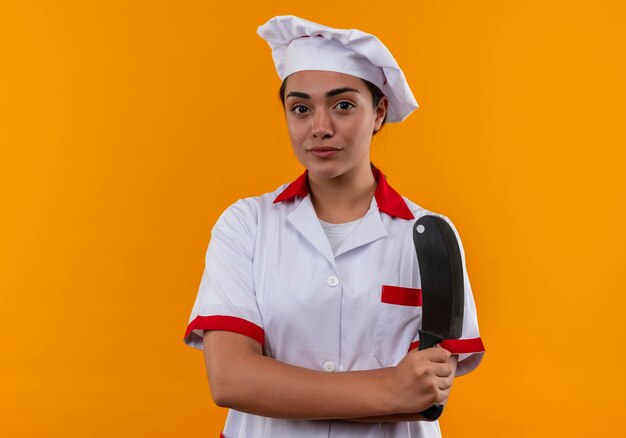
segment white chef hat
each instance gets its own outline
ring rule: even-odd
[[[290,15],[274,17],[264,24],[258,27],[257,32],[270,45],[275,66],[281,81],[294,72],[305,70],[320,70],[340,72],[364,79],[376,85],[388,97],[387,122],[402,122],[418,105],[398,64],[389,50],[376,36],[354,29],[336,29]]]

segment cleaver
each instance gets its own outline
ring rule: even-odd
[[[422,326],[419,332],[419,350],[433,347],[444,340],[460,338],[462,333],[464,304],[464,279],[461,255],[459,245],[453,230],[446,220],[438,216],[426,215],[417,220],[413,228],[413,239],[418,262],[421,281],[422,297]],[[420,413],[427,419],[435,420],[443,413],[443,405],[436,404]]]

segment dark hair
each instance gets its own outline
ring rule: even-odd
[[[372,100],[373,108],[376,109],[380,101],[384,94],[376,85],[364,79],[360,78],[364,83],[370,92],[372,96]],[[279,97],[284,109],[285,109],[285,92],[286,84],[288,77],[283,80],[279,92]],[[374,131],[372,135],[374,135],[382,129],[386,122],[387,116],[387,112],[378,130]]]

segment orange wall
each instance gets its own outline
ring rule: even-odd
[[[158,1],[37,1],[1,2],[0,11],[0,437],[217,436],[226,413],[211,403],[201,352],[183,346],[182,337],[198,286],[211,227],[222,210],[236,199],[269,191],[299,175],[300,167],[292,156],[278,96],[279,83],[266,42],[256,35],[256,27],[274,15],[294,14],[335,27],[353,27],[377,34],[397,57],[421,106],[404,124],[387,126],[374,141],[374,160],[397,189],[422,206],[451,216],[462,235],[487,354],[478,370],[457,380],[441,424],[446,437],[611,437],[626,428],[623,333],[625,217],[624,192],[626,10],[622,1],[396,1],[381,9],[358,0],[337,2],[276,2]]]

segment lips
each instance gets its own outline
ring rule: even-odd
[[[319,158],[329,158],[335,155],[342,150],[341,148],[326,146],[317,146],[319,147],[314,147],[309,149],[309,152],[313,154],[315,156]]]

